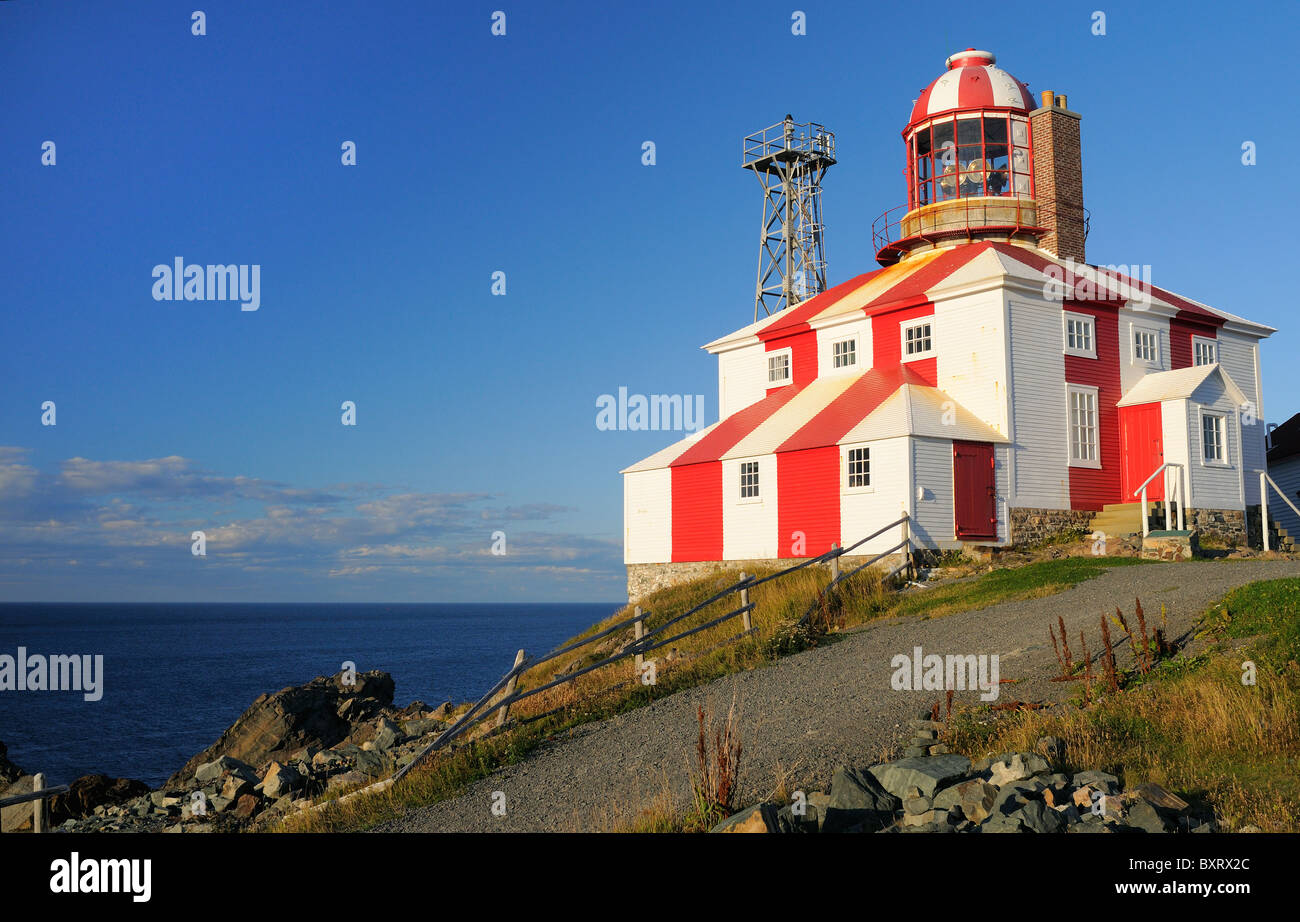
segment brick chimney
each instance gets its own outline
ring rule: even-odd
[[[1085,258],[1085,214],[1083,205],[1080,126],[1081,115],[1067,109],[1067,96],[1045,91],[1041,94],[1042,106],[1030,113],[1034,155],[1035,198],[1038,204],[1038,223],[1047,229],[1040,241],[1041,247],[1057,256],[1083,262]]]

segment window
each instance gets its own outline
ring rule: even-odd
[[[847,488],[852,489],[870,487],[870,451],[869,447],[850,449],[847,454]]]
[[[1202,456],[1205,464],[1224,464],[1228,463],[1225,432],[1225,416],[1218,414],[1204,412],[1202,416]]]
[[[1031,195],[1030,176],[1031,172],[1028,123],[1025,117],[1000,113],[986,113],[982,115],[946,115],[921,123],[907,140],[911,182],[910,206],[915,207],[960,197],[986,196]]]
[[[788,384],[791,380],[791,349],[785,349],[768,354],[768,387]]]
[[[902,361],[908,361],[924,357],[933,353],[932,328],[931,322],[927,319],[902,325]]]
[[[740,499],[759,498],[759,463],[754,461],[740,463]]]
[[[1065,336],[1065,354],[1094,358],[1096,357],[1095,319],[1089,315],[1066,312],[1064,316]]]
[[[839,368],[851,366],[856,364],[856,338],[851,338],[838,341],[832,343],[832,368]]]
[[[1214,364],[1217,360],[1216,342],[1211,339],[1193,336],[1194,365],[1199,366],[1203,365]]]
[[[1134,360],[1154,364],[1159,363],[1159,334],[1155,331],[1134,327]]]
[[[1073,385],[1067,385],[1069,460],[1071,466],[1100,468],[1098,436],[1098,392],[1096,388]]]

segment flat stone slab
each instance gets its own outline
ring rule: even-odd
[[[932,798],[938,790],[952,782],[963,778],[970,771],[971,762],[964,756],[953,754],[943,754],[935,756],[904,759],[872,766],[869,770],[884,789],[900,799],[904,799],[909,788],[916,786],[923,796]]]

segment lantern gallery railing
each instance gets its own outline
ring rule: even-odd
[[[1076,221],[1082,214],[1085,238],[1090,226],[1090,212],[1080,206],[1065,206],[1050,202],[1039,202],[1032,198],[1007,195],[955,198],[914,208],[903,205],[888,210],[873,221],[872,230],[873,247],[879,255],[895,249],[901,252],[903,248],[898,245],[906,241],[935,241],[964,237],[972,240],[976,231],[999,231],[1011,235],[1019,233],[1043,233],[1049,220],[1071,208]]]

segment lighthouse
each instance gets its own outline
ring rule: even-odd
[[[1082,202],[1082,174],[1079,115],[1067,109],[1067,96],[1044,92],[1038,107],[1027,86],[998,65],[992,52],[970,48],[946,58],[946,70],[919,93],[902,134],[906,153],[907,204],[887,210],[872,226],[878,262],[889,266],[910,254],[962,242],[993,240],[1039,244],[1055,255],[1083,262],[1087,221]]]
[[[1029,544],[1066,530],[1115,538],[1146,533],[1155,520],[1244,543],[1258,528],[1264,445],[1260,343],[1275,330],[1153,284],[1150,274],[1086,262],[1085,245],[1091,222],[1083,197],[1080,116],[1059,92],[1033,93],[988,51],[969,48],[947,57],[943,71],[912,101],[905,126],[899,200],[873,223],[875,268],[838,281],[829,273],[809,290],[787,284],[753,322],[703,346],[718,361],[718,421],[624,469],[624,551],[630,598],[722,568],[751,571],[852,547],[855,561],[896,568],[905,555]],[[820,211],[805,221],[793,202],[814,199],[795,180],[797,170],[774,170],[764,192],[783,206],[765,206],[763,247],[775,238],[796,239],[800,220],[820,234]],[[853,167],[811,128],[803,136],[788,118],[747,163],[796,163],[802,151],[842,170]],[[821,266],[819,249],[770,253],[782,281],[797,260]]]

